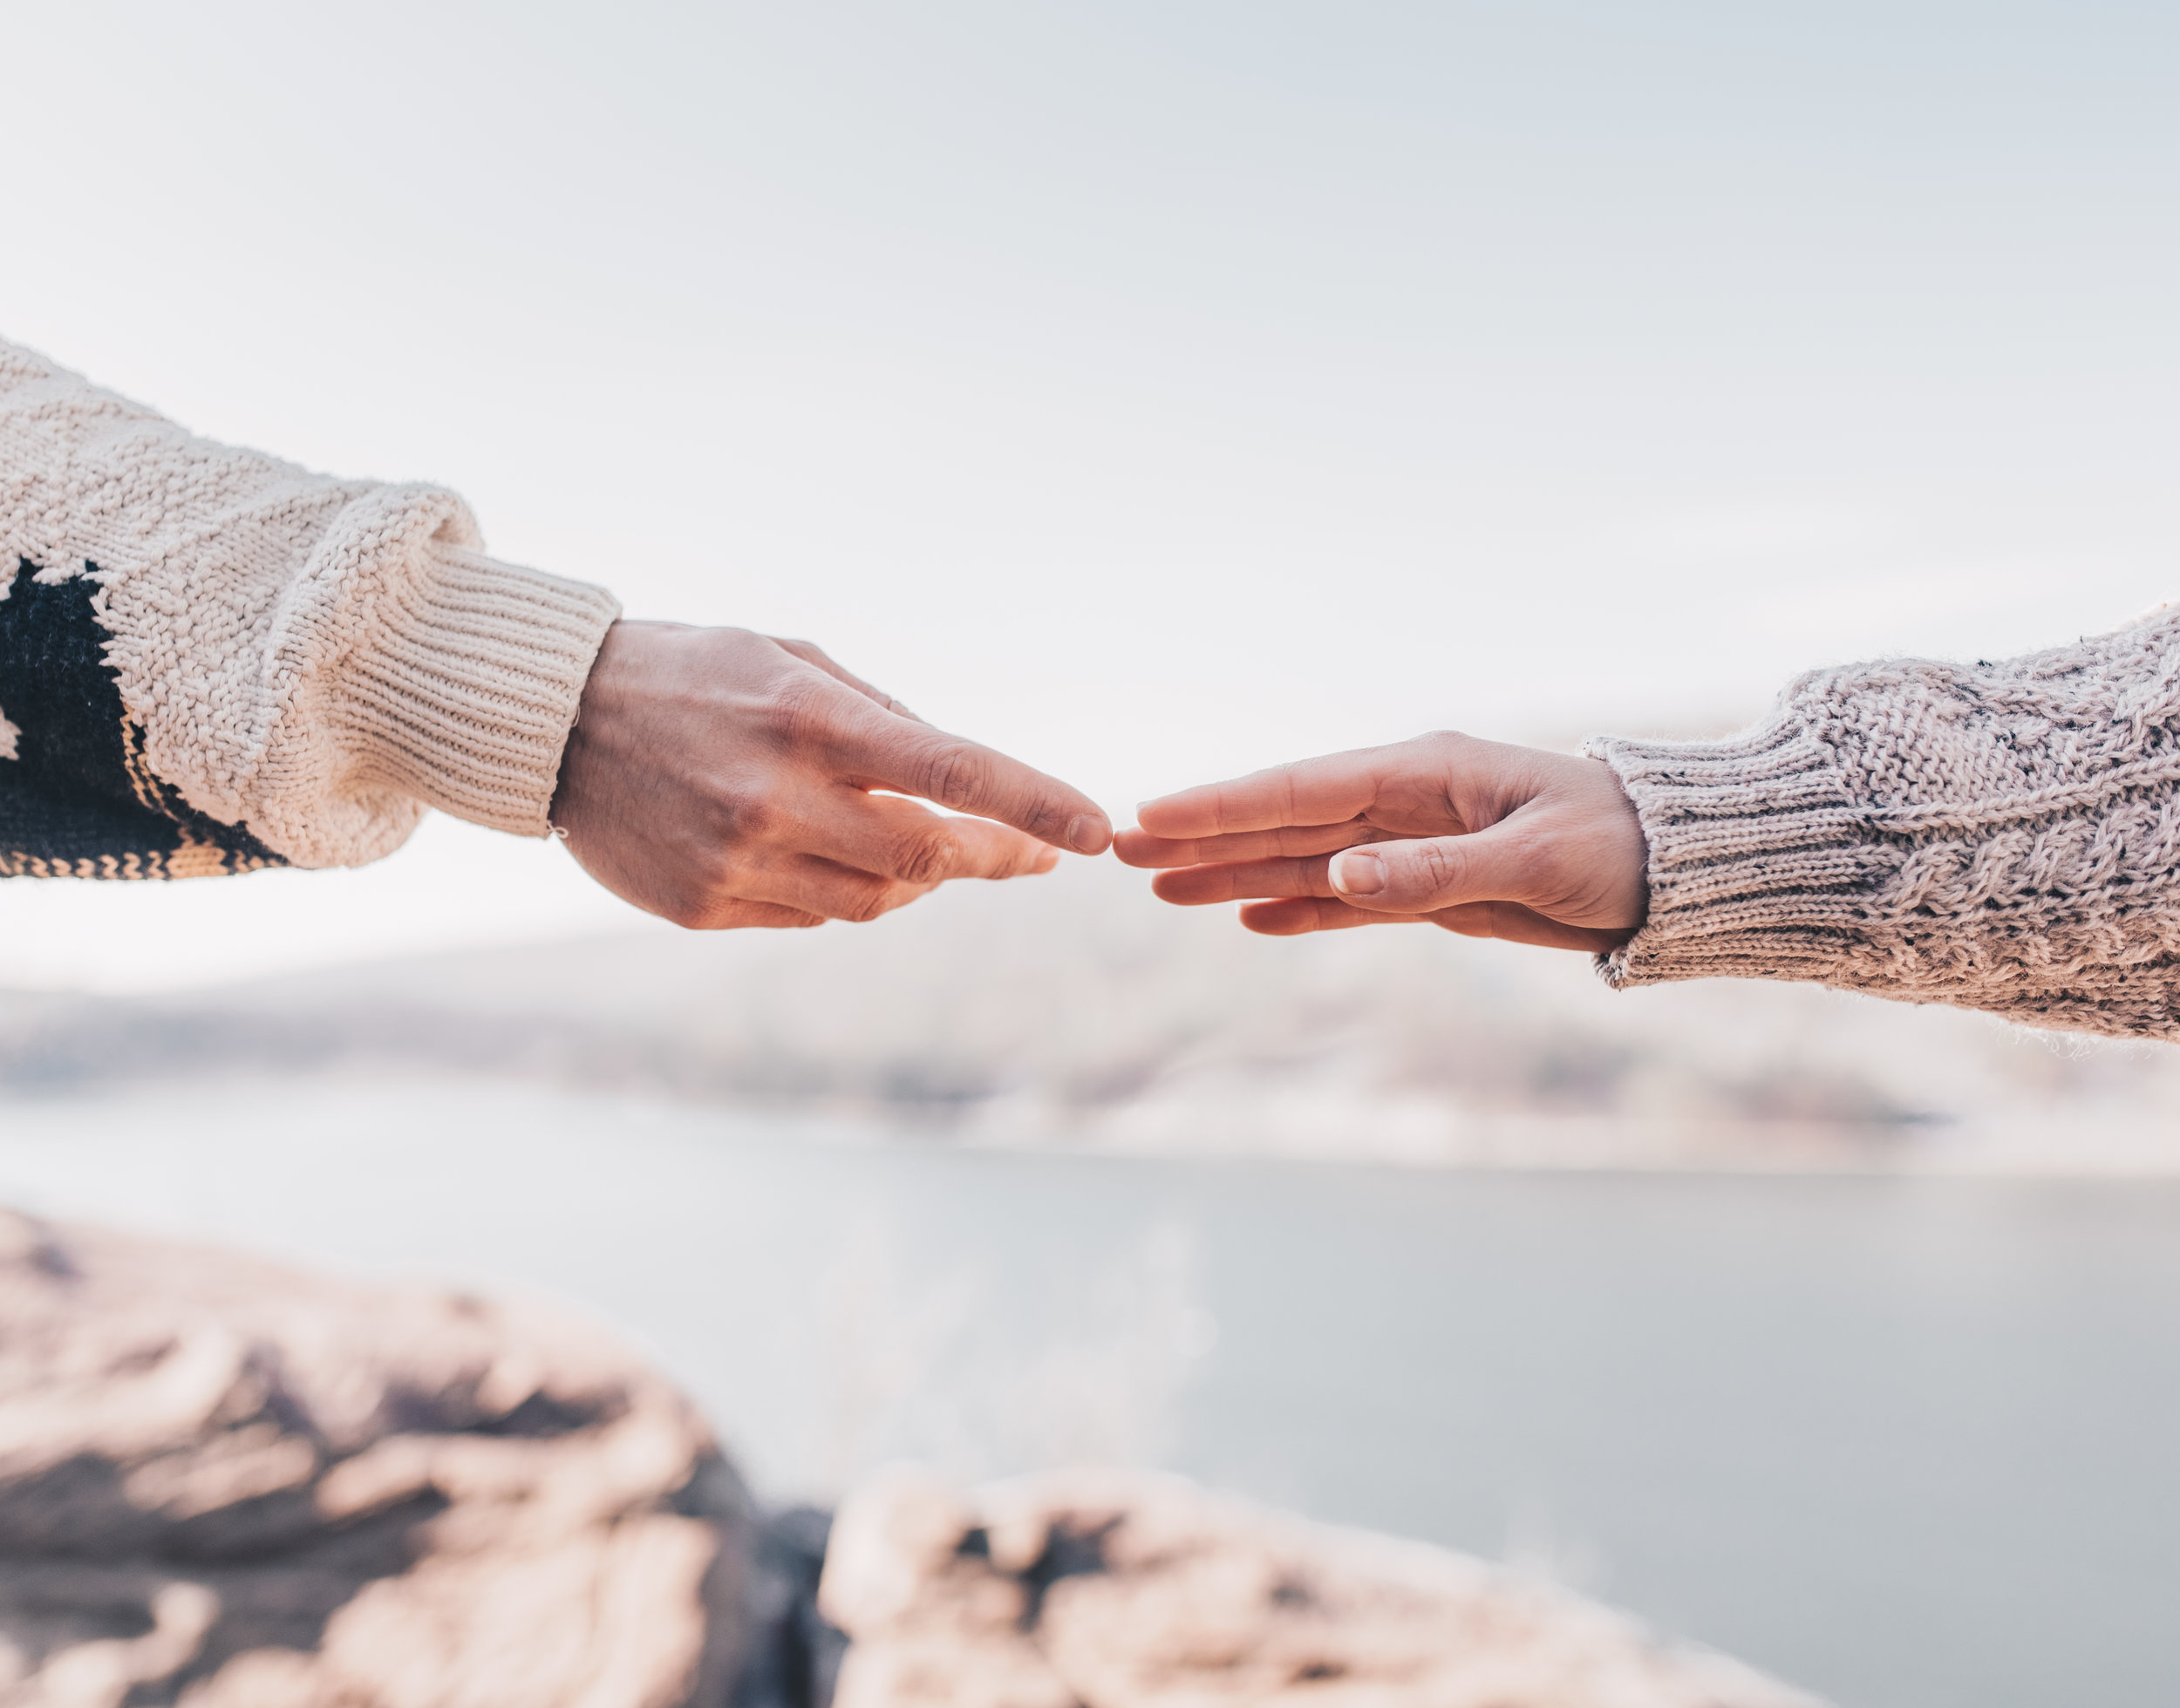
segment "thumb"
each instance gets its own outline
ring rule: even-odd
[[[1329,862],[1329,877],[1335,895],[1357,908],[1380,913],[1422,914],[1477,902],[1520,901],[1530,886],[1535,845],[1528,838],[1510,834],[1503,822],[1476,833],[1432,838],[1382,841],[1335,854]]]

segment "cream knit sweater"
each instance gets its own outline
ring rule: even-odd
[[[208,443],[31,352],[0,343],[0,874],[184,877],[282,863],[318,868],[365,862],[397,847],[429,806],[497,829],[541,835],[583,682],[617,607],[606,592],[487,558],[474,520],[458,496],[437,487],[333,480],[252,452]]]
[[[1886,662],[1815,672],[1791,684],[1767,721],[1739,738],[1707,745],[1599,739],[1586,750],[1612,766],[1637,807],[1649,842],[1650,913],[1637,936],[1600,963],[1608,982],[1624,987],[1718,975],[1809,980],[1910,1001],[1960,1004],[2032,1024],[2118,1035],[2180,1038],[2180,609],[2168,609],[2114,633],[2003,663]]]

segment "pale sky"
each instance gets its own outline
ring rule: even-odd
[[[209,432],[344,473],[442,480],[467,495],[501,555],[614,586],[630,610],[807,635],[932,718],[1077,780],[1110,805],[1282,759],[1449,725],[1513,736],[1739,720],[1797,669],[1887,650],[1993,657],[2109,625],[2180,591],[2180,10],[2097,3],[1564,4],[968,3],[781,6],[0,4],[10,103],[0,141],[0,330]],[[442,825],[378,869],[167,887],[0,883],[0,984],[150,984],[440,944],[600,929],[620,915],[555,850]]]

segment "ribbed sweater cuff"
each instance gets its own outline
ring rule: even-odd
[[[365,767],[405,793],[467,821],[515,834],[543,837],[562,755],[589,670],[620,607],[607,591],[434,543],[433,572],[410,588],[397,609],[380,612],[388,629],[378,643],[351,660],[344,679],[352,738],[361,749]]]
[[[1867,810],[1856,806],[1829,748],[1789,718],[1732,741],[1675,745],[1605,737],[1587,743],[1584,752],[1611,765],[1637,809],[1648,845],[1649,907],[1645,924],[1629,943],[1599,958],[1599,971],[1616,988],[1713,976],[1822,980],[1869,937],[1870,898],[1902,861],[1901,845],[1878,833]]]

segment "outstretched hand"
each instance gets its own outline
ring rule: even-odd
[[[1242,901],[1241,922],[1261,934],[1288,935],[1377,922],[1427,922],[1462,934],[1598,952],[1625,942],[1641,922],[1647,903],[1645,841],[1635,811],[1611,770],[1602,762],[1439,732],[1396,745],[1313,759],[1165,797],[1139,808],[1139,827],[1116,838],[1115,852],[1126,864],[1158,869],[1154,892],[1180,906]]]
[[[1112,840],[1108,820],[1087,796],[1003,754],[935,729],[805,643],[774,640],[749,631],[622,621],[610,629],[587,684],[562,765],[551,819],[576,859],[600,883],[636,905],[691,929],[812,926],[828,919],[870,920],[954,878],[1003,878],[1051,870],[1058,847],[1096,854]],[[941,817],[903,796],[915,795],[975,818]]]

